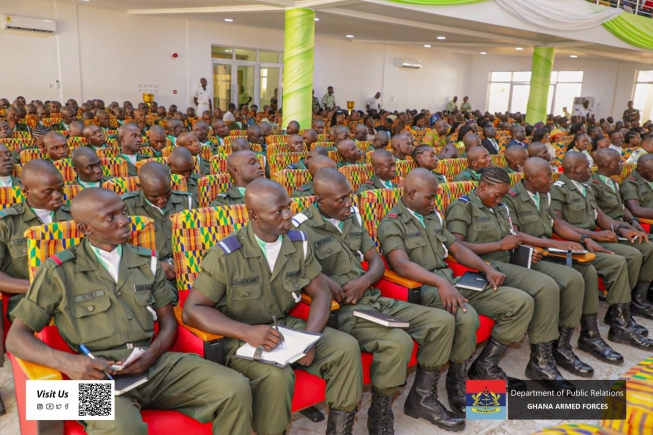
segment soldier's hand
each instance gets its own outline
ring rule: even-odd
[[[282,341],[281,333],[269,325],[252,325],[247,328],[245,337],[246,337],[245,341],[253,347],[263,346],[264,350],[269,352],[277,347]]]
[[[623,237],[627,238],[630,242],[630,243],[634,243],[637,242],[642,243],[642,238],[640,237],[640,233],[636,231],[629,229],[623,228],[619,230],[619,234]]]
[[[345,303],[348,304],[355,305],[369,287],[369,284],[367,280],[364,276],[358,278],[348,282],[343,285],[342,289],[345,295]]]
[[[516,235],[509,235],[500,240],[500,246],[503,251],[514,249],[519,246],[522,242],[522,238],[520,236]]]
[[[596,241],[608,242],[612,243],[616,243],[618,240],[616,233],[606,230],[602,230],[604,231],[595,232],[591,234],[591,238]]]
[[[459,305],[463,312],[466,312],[465,302],[468,300],[464,298],[456,288],[447,282],[442,282],[438,287],[440,298],[444,309],[450,313],[455,316]]]
[[[332,295],[332,299],[339,303],[341,303],[345,298],[346,297],[342,287],[337,283],[329,278],[329,291],[330,289]]]
[[[555,243],[553,247],[558,249],[570,251],[584,251],[585,249],[580,243],[569,241],[555,241]]]
[[[156,360],[152,353],[146,350],[138,359],[122,370],[116,373],[123,375],[140,375],[146,372],[149,368]],[[115,364],[121,366],[124,362],[120,361]]]
[[[499,286],[503,285],[506,279],[506,275],[500,272],[493,268],[489,268],[489,269],[485,271],[486,278],[490,286],[492,286],[495,292]]]
[[[160,263],[166,277],[166,279],[171,280],[175,279],[175,275],[174,266],[167,262],[167,261],[163,261]]]
[[[534,248],[532,256],[532,260],[533,266],[542,260],[542,251],[539,250]]]
[[[643,228],[637,221],[633,221],[631,225],[635,230],[643,233],[646,234],[645,230]]]
[[[306,355],[296,362],[300,365],[305,366],[309,366],[313,363],[315,356],[315,347],[312,347]]]
[[[608,250],[599,245],[598,243],[591,239],[587,238],[585,240],[585,244],[589,252],[596,253],[596,252],[603,253],[613,254],[614,252]]]
[[[99,380],[106,379],[105,372],[113,375],[114,371],[110,368],[115,363],[112,361],[108,361],[101,358],[97,358],[93,359],[85,355],[80,354],[78,355],[70,355],[70,361],[65,365],[66,369],[63,372],[72,380]]]

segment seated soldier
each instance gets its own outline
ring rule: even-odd
[[[645,154],[638,159],[636,168],[624,182],[620,185],[620,191],[627,208],[635,218],[653,219],[653,188],[651,183],[653,182],[653,155]]]
[[[458,150],[455,145],[451,143],[447,143],[442,149],[438,155],[438,158],[441,160],[448,159],[452,159],[459,158],[459,154]]]
[[[210,142],[208,137],[209,131],[209,124],[202,120],[196,121],[192,124],[192,130],[196,135],[201,145],[212,146],[212,150],[213,152],[213,147]]]
[[[4,120],[0,120],[0,139],[10,138],[12,137],[12,133],[8,123]]]
[[[127,208],[129,216],[145,216],[154,219],[157,252],[160,263],[170,287],[176,292],[175,274],[172,253],[172,223],[171,216],[175,213],[196,208],[198,204],[187,192],[172,191],[170,174],[167,167],[157,162],[147,162],[140,169],[139,179],[141,190],[126,193],[121,196]]]
[[[317,142],[318,142],[318,137],[316,132],[312,129],[305,129],[302,135],[303,141],[305,145],[307,150],[311,150],[313,148],[313,144]]]
[[[412,156],[413,159],[419,168],[423,168],[431,172],[435,176],[438,183],[446,183],[447,181],[445,176],[437,171],[439,167],[439,160],[435,149],[429,145],[419,145],[413,149]]]
[[[262,130],[265,137],[267,137],[275,134],[272,128],[269,123],[265,121],[261,121],[258,125],[260,126]]]
[[[312,177],[322,168],[338,168],[333,160],[326,156],[320,155],[314,155],[308,163],[308,170]],[[293,198],[299,197],[314,196],[313,181],[311,180],[305,184],[295,189],[291,196]]]
[[[211,124],[212,128],[213,136],[216,141],[218,146],[224,145],[224,138],[229,136],[229,130],[225,122],[221,119],[214,119]],[[215,149],[213,151],[215,154]]]
[[[194,283],[183,309],[183,321],[200,329],[225,336],[225,350],[227,366],[243,374],[256,385],[253,391],[253,430],[257,433],[284,434],[290,420],[290,411],[295,379],[292,366],[280,367],[234,357],[236,350],[245,342],[256,348],[261,347],[267,352],[283,343],[283,336],[272,324],[278,320],[282,326],[323,334],[319,341],[297,364],[310,373],[326,380],[326,401],[330,408],[327,433],[350,435],[362,389],[360,354],[356,341],[352,337],[327,327],[331,301],[329,287],[305,234],[291,229],[290,199],[283,187],[269,180],[261,179],[252,182],[245,195],[246,206],[249,214],[249,223],[216,245],[206,253],[201,265],[201,271]],[[299,300],[302,289],[313,299],[307,322],[287,315]],[[246,285],[234,286],[234,282],[244,282]]]
[[[179,135],[184,131],[185,131],[183,122],[180,120],[172,118],[166,122],[166,129],[167,137],[169,141],[171,146],[176,146],[176,142]]]
[[[14,170],[15,159],[14,155],[10,149],[4,144],[0,142],[0,187],[10,187],[14,186],[18,187],[20,186],[20,182],[19,178],[12,175]]]
[[[215,200],[210,203],[210,207],[226,205],[243,204],[246,188],[253,181],[258,178],[264,177],[264,171],[261,167],[257,155],[251,151],[244,150],[240,151],[234,151],[227,159],[227,170],[231,177],[233,182],[228,192],[220,193]]]
[[[293,135],[288,135],[288,142],[287,144],[289,152],[301,152],[306,151],[304,144],[303,138],[301,135],[297,134],[291,134]]]
[[[497,364],[511,343],[521,340],[533,315],[533,298],[521,290],[500,286],[506,277],[486,263],[461,243],[456,243],[455,237],[442,227],[443,221],[433,204],[438,191],[438,184],[432,173],[425,169],[418,168],[410,172],[405,179],[403,198],[381,222],[378,229],[379,242],[390,265],[400,276],[422,282],[421,305],[445,310],[455,316],[456,322],[454,341],[450,356],[446,385],[450,405],[455,413],[461,416],[465,416],[465,362],[476,350],[477,312],[494,319],[496,323],[492,330],[492,336],[468,373],[471,379],[483,379],[508,380],[507,376]],[[444,260],[450,252],[464,265],[477,269],[485,274],[493,290],[479,292],[467,290],[459,290],[454,287],[456,280]],[[510,387],[525,386],[520,380],[510,380]],[[436,244],[428,243],[429,239],[437,239]]]
[[[182,132],[177,139],[176,145],[182,147],[186,148],[190,151],[194,158],[197,162],[200,169],[201,176],[210,175],[210,162],[207,160],[202,158],[202,147],[194,132]]]
[[[202,175],[195,173],[195,161],[192,154],[187,148],[181,147],[175,147],[172,151],[168,161],[170,173],[182,176],[186,180],[187,186],[187,191],[197,203],[199,203],[198,190],[198,186],[197,182],[202,176]]]
[[[363,163],[362,160],[363,153],[353,140],[347,139],[338,143],[337,148],[337,153],[341,156],[342,160],[337,163],[337,167],[341,167],[345,166],[359,163]]]
[[[554,165],[557,161],[555,157],[550,154],[547,144],[540,142],[534,142],[527,146],[527,148],[529,157],[537,157],[545,160],[549,162],[552,166],[557,172],[557,167]]]
[[[627,344],[637,348],[648,350],[653,349],[653,341],[646,338],[648,331],[633,320],[630,311],[630,292],[637,284],[642,264],[642,254],[630,244],[638,238],[640,243],[647,240],[646,235],[610,218],[599,208],[593,192],[586,183],[591,178],[591,171],[587,158],[582,154],[571,151],[564,156],[562,166],[564,171],[559,180],[555,182],[551,191],[552,206],[558,218],[563,219],[576,227],[583,234],[580,238],[581,243],[588,239],[595,241],[609,252],[623,257],[627,264],[628,276],[627,289],[619,292],[619,302],[611,303],[608,295],[610,306],[604,322],[611,326],[608,335],[610,341]],[[609,230],[595,231],[596,227],[603,228],[610,228]],[[619,237],[626,239],[621,243]]]
[[[397,177],[396,165],[396,161],[392,153],[384,149],[378,149],[371,153],[371,161],[373,172],[374,173],[371,179],[360,185],[356,193],[357,195],[369,190],[380,189],[390,189],[398,187],[392,180]]]
[[[142,136],[146,136],[150,126],[146,121],[146,114],[143,110],[139,109],[138,109],[134,111],[134,113],[133,122],[138,125],[139,128]]]
[[[320,118],[316,118],[312,120],[311,127],[317,134],[324,134],[325,125],[324,121]]]
[[[69,134],[68,138],[75,137],[84,137],[83,133],[84,127],[84,125],[82,121],[81,121],[76,120],[71,122],[70,127]]]
[[[595,161],[598,167],[597,172],[592,174],[591,180],[588,184],[593,192],[599,208],[610,218],[618,222],[622,226],[644,233],[644,229],[640,225],[637,217],[633,216],[625,196],[632,198],[632,193],[636,193],[637,188],[631,189],[634,180],[626,180],[622,184],[621,189],[624,194],[623,199],[616,181],[609,177],[622,174],[623,166],[620,153],[608,148],[597,151]],[[632,290],[630,308],[631,314],[653,319],[653,305],[647,301],[647,295],[653,276],[653,242],[643,242],[629,245],[638,250],[642,256],[642,263],[636,285]],[[646,181],[643,188],[651,190],[650,185]],[[634,177],[645,171],[635,170]],[[639,200],[635,200],[639,205]]]
[[[364,124],[357,124],[354,128],[354,133],[353,131],[355,141],[367,141],[368,139],[368,129],[366,125]]]
[[[121,148],[121,156],[127,161],[128,167],[128,176],[137,176],[138,172],[135,163],[150,157],[139,153],[142,146],[142,137],[137,125],[133,123],[126,123],[119,127],[118,132],[118,137]]]
[[[70,131],[70,124],[75,120],[76,114],[73,108],[66,106],[60,110],[62,120],[49,126],[50,130],[61,131]]]
[[[51,113],[48,107],[44,105],[42,105],[37,108],[37,112],[38,118],[39,119],[38,123],[42,125],[41,122],[45,119],[49,119],[51,115]]]
[[[38,149],[45,150],[44,137],[49,133],[53,131],[48,128],[40,124],[37,124],[32,131],[32,137],[34,140],[34,147],[22,148],[25,149],[32,149],[36,148]]]
[[[571,251],[584,251],[583,246],[577,242],[582,234],[569,224],[558,218],[551,206],[551,197],[549,192],[553,183],[551,166],[545,160],[533,157],[527,160],[524,166],[524,178],[512,188],[504,198],[512,219],[513,227],[521,237],[524,244],[541,248],[554,248]],[[554,265],[547,260],[538,263],[532,268],[551,276],[560,286],[579,285],[584,287],[580,321],[581,329],[578,344],[579,348],[600,360],[612,364],[623,364],[623,356],[616,352],[601,338],[597,325],[598,299],[598,280],[597,269],[601,271],[610,294],[608,303],[612,304],[627,288],[627,276],[625,259],[608,253],[596,243],[587,242],[587,249],[595,253],[596,259],[590,263],[574,262],[570,265],[574,270],[561,265]],[[594,371],[590,366],[582,362],[572,351],[570,341],[576,322],[565,311],[570,310],[577,303],[568,299],[573,296],[567,292],[562,292],[560,302],[560,320],[558,341],[554,346],[553,355],[557,365],[581,377],[591,377]],[[571,241],[550,239],[554,233]],[[582,275],[581,280],[577,274]]]
[[[486,169],[491,166],[491,157],[488,151],[484,148],[480,146],[472,147],[467,154],[468,167],[459,173],[454,179],[455,182],[464,181],[479,181],[482,173]]]
[[[15,319],[7,338],[7,348],[17,357],[61,371],[73,380],[89,380],[104,379],[106,375],[146,375],[149,381],[122,395],[115,397],[115,420],[87,420],[82,422],[88,434],[113,433],[147,433],[148,429],[141,416],[141,408],[174,409],[203,423],[213,421],[213,433],[251,433],[251,390],[248,380],[232,370],[190,354],[168,352],[176,339],[177,325],[172,304],[175,295],[166,287],[164,272],[151,261],[154,252],[127,244],[130,237],[130,222],[125,213],[125,205],[117,194],[108,190],[95,188],[81,191],[73,201],[72,214],[80,230],[86,235],[79,245],[58,253],[46,261],[40,269],[27,295],[11,313]],[[77,353],[56,350],[47,346],[33,335],[50,323],[52,317],[64,341]],[[139,359],[119,372],[112,369],[112,364],[122,364],[132,351],[135,345],[146,350]],[[79,354],[82,344],[92,352],[93,357]],[[136,319],[130,322],[125,321],[126,312]],[[158,333],[154,335],[154,319],[158,320]]]
[[[462,141],[464,145],[465,149],[464,153],[460,155],[460,158],[463,158],[467,157],[467,153],[470,149],[474,147],[481,146],[481,141],[479,137],[472,133],[465,135]]]
[[[107,111],[103,110],[98,110],[96,114],[96,117],[98,122],[98,126],[106,133],[106,131],[110,129],[110,117]]]
[[[117,121],[118,125],[119,126],[123,125],[125,120],[125,111],[124,109],[120,107],[115,107],[112,112]]]
[[[507,147],[505,151],[504,156],[506,163],[506,167],[504,168],[508,174],[515,173],[521,173],[523,169],[525,163],[529,157],[527,149],[519,145],[512,145]]]
[[[101,162],[97,154],[92,148],[86,147],[79,147],[73,151],[71,161],[77,175],[76,183],[84,188],[97,187],[101,187],[102,184],[110,178],[103,176],[102,167]]]
[[[437,388],[441,368],[448,360],[454,334],[454,317],[444,311],[384,297],[373,285],[383,277],[384,265],[372,239],[364,227],[358,210],[351,203],[352,188],[344,175],[333,169],[323,169],[314,176],[314,187],[317,201],[292,219],[295,226],[306,233],[320,263],[333,298],[341,304],[338,317],[339,329],[354,336],[358,340],[361,350],[373,354],[374,363],[371,367],[372,400],[368,413],[367,427],[370,434],[393,433],[394,418],[391,407],[392,398],[399,387],[405,384],[407,364],[413,349],[413,338],[419,344],[417,373],[412,387],[404,404],[405,413],[414,418],[422,418],[446,430],[462,430],[465,426],[464,419],[455,417],[438,401]],[[408,329],[388,328],[353,316],[354,310],[374,310],[410,323]],[[369,265],[367,272],[359,264],[363,258]]]
[[[96,150],[107,147],[107,140],[106,136],[102,130],[97,125],[91,124],[83,127],[83,134],[86,139],[88,146],[89,146]]]
[[[641,148],[634,149],[630,156],[625,163],[637,163],[638,160],[642,155],[651,154],[653,153],[653,133],[646,133],[641,138]]]
[[[149,146],[154,150],[154,157],[162,157],[162,149],[168,145],[167,137],[165,129],[159,125],[154,125],[149,128],[147,133]]]
[[[308,164],[310,160],[314,157],[319,155],[321,156],[328,157],[328,153],[327,149],[321,146],[316,146],[308,153],[307,157],[301,159],[297,162],[289,165],[284,169],[308,169]]]
[[[510,251],[518,247],[522,242],[521,237],[515,234],[510,223],[508,208],[500,201],[510,190],[510,179],[504,169],[492,167],[484,171],[475,190],[451,203],[446,212],[447,229],[464,245],[506,276],[505,285],[518,288],[532,296],[534,300],[534,313],[528,328],[528,332],[531,349],[530,359],[525,371],[526,377],[542,384],[545,388],[553,390],[575,390],[574,386],[565,380],[558,370],[553,355],[554,342],[559,338],[558,324],[574,326],[579,321],[583,296],[582,277],[577,273],[578,281],[568,282],[562,290],[554,279],[535,269],[541,260],[541,253],[535,249],[533,256],[534,268],[530,269],[510,263]],[[568,304],[561,313],[560,294]],[[489,152],[484,148],[480,147],[485,153]]]
[[[256,124],[251,124],[253,125],[249,125],[246,131],[247,133],[247,141],[251,144],[259,144],[263,150],[267,150],[265,136],[263,130],[260,126]]]
[[[70,148],[68,146],[66,137],[59,133],[52,131],[45,135],[44,140],[44,148],[47,158],[52,161],[56,161],[68,158],[70,152]]]
[[[243,123],[243,117],[242,112],[238,109],[236,109],[232,112],[234,119],[232,122],[228,124],[229,131],[236,130],[242,130],[245,128],[246,124],[247,123]]]
[[[27,162],[22,168],[20,180],[25,201],[10,206],[0,211],[0,291],[14,294],[21,293],[26,293],[29,287],[27,240],[24,236],[25,231],[31,227],[56,222],[71,220],[69,207],[63,204],[63,193],[64,182],[60,172],[49,161],[38,159]]]
[[[337,149],[337,146],[339,142],[350,139],[350,133],[348,127],[341,125],[333,127],[333,140],[330,140],[330,142],[333,142],[333,148],[328,150],[333,150]]]
[[[300,128],[300,124],[296,121],[293,120],[288,123],[285,132],[286,135],[294,135],[299,134]]]
[[[390,139],[386,131],[377,131],[374,137],[370,146],[365,152],[372,152],[377,149],[386,149],[389,143],[390,143]]]
[[[208,124],[209,125],[212,119],[212,115],[210,110],[206,110],[202,112],[201,116],[201,120]]]
[[[406,135],[402,134],[397,134],[392,137],[391,140],[392,153],[396,160],[406,160],[406,157],[412,153],[414,147],[412,146],[410,137]]]

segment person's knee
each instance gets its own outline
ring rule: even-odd
[[[211,393],[223,398],[226,396],[227,403],[236,405],[237,406],[245,406],[252,403],[251,385],[248,378],[234,371],[228,376],[217,376],[212,378],[216,380],[216,388],[212,389]]]
[[[558,285],[553,279],[545,275],[541,275],[537,280],[540,286],[540,288],[534,296],[536,303],[541,303],[545,301],[559,303],[559,298],[560,290]]]
[[[343,359],[347,360],[360,361],[361,354],[360,353],[360,346],[357,340],[352,336],[348,334],[343,333],[339,333],[337,340],[337,352]]]
[[[535,306],[535,302],[534,298],[527,293],[519,291],[520,292],[515,292],[511,300],[512,312],[512,316],[517,316],[521,315],[531,317],[534,311]]]
[[[402,358],[411,353],[413,349],[414,345],[413,339],[405,331],[398,329],[391,329],[389,335],[388,340],[391,344],[391,346],[398,357],[401,356]]]
[[[284,368],[279,368],[271,366],[267,372],[261,386],[264,385],[266,389],[276,391],[278,392],[286,390],[292,390],[295,378],[294,372],[289,366]]]
[[[464,312],[459,308],[457,314],[455,318],[455,330],[456,334],[470,334],[468,333],[474,334],[480,325],[477,312],[472,306],[465,304],[466,312]]]

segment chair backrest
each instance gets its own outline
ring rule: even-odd
[[[290,148],[288,144],[285,142],[281,142],[283,143],[275,143],[267,145],[267,155],[270,159],[273,155],[277,154],[286,153],[291,153],[293,152]],[[307,149],[304,145],[303,151],[304,151],[308,150]]]
[[[396,161],[396,165],[397,177],[393,180],[396,184],[402,179],[406,177],[410,171],[416,168],[417,166],[416,162],[411,159],[409,160],[402,160]]]
[[[80,243],[84,236],[78,229],[75,221],[64,221],[29,228],[24,234],[27,239],[29,280],[33,280],[38,269],[48,258],[63,250],[68,249]],[[131,221],[131,238],[128,243],[148,249],[155,250],[155,232],[153,220],[143,216],[132,216]]]
[[[15,138],[32,138],[31,132],[27,131],[15,131],[12,133],[12,137]]]
[[[283,144],[287,143],[289,139],[289,135],[271,135],[266,137],[266,144],[269,146],[273,144]]]
[[[491,161],[493,166],[498,167],[505,168],[507,165],[505,158],[502,154],[497,154],[495,155],[491,155]]]
[[[127,161],[121,158],[99,158],[102,166],[103,175],[107,177],[128,177],[128,166]]]
[[[354,193],[356,192],[360,186],[372,178],[374,174],[372,165],[368,163],[364,164],[350,165],[344,166],[338,169],[347,179],[351,185]]]
[[[21,166],[28,162],[32,160],[41,159],[46,159],[47,155],[43,149],[25,149],[20,151],[19,155]]]
[[[7,208],[12,205],[24,201],[25,199],[20,186],[13,186],[9,187],[0,187],[0,210]]]
[[[128,192],[141,190],[139,176],[129,176],[127,177],[118,177],[105,181],[102,185],[102,187],[112,190],[120,195]],[[171,175],[171,186],[172,190],[187,192],[187,185],[186,181],[182,176],[176,175]]]
[[[55,167],[57,168],[62,175],[64,183],[74,183],[76,180],[77,174],[75,170],[72,166],[70,162],[66,163],[65,160],[71,160],[69,159],[64,159],[57,161],[53,162]]]
[[[328,151],[328,157],[332,159],[334,162],[338,163],[343,160],[341,155],[336,151],[338,150],[332,150]],[[361,163],[364,163],[364,160],[360,159]]]
[[[508,174],[510,178],[510,186],[512,187],[518,183],[523,177],[523,173],[519,172],[515,172],[517,173],[512,173]]]
[[[211,174],[216,174],[227,173],[227,161],[228,155],[220,154],[215,154],[210,160],[210,168]],[[258,155],[260,165],[264,170],[265,166],[265,156],[261,155]]]
[[[153,148],[146,146],[142,146],[139,151],[139,153],[145,155],[149,157],[155,157],[155,152]]]
[[[21,174],[22,167],[20,164],[16,163],[15,162],[14,167],[12,172],[12,176],[16,177],[20,177],[20,172]]]
[[[308,152],[287,152],[285,153],[274,154],[269,157],[268,162],[271,174],[279,171],[285,168],[289,165],[295,163],[308,156]]]
[[[23,148],[30,147],[34,146],[34,140],[31,138],[4,138],[0,140],[0,144],[4,144],[10,151],[14,151],[19,152]]]
[[[378,226],[381,221],[386,215],[397,203],[401,198],[403,191],[402,187],[393,189],[380,189],[370,190],[362,193],[358,199],[358,203],[359,209],[364,226],[375,242],[379,246],[377,235]]]
[[[442,173],[448,181],[453,179],[468,166],[468,162],[466,158],[458,158],[456,159],[444,159],[439,161],[439,168],[438,172]]]
[[[307,183],[313,179],[310,173],[307,169],[282,169],[276,172],[271,172],[271,180],[281,184],[287,191],[289,195],[292,194],[295,189]]]
[[[616,181],[620,184],[624,182],[624,181],[632,172],[636,168],[637,164],[635,163],[624,163],[623,166],[622,172],[620,175],[612,177]]]
[[[240,136],[245,137],[247,133],[247,131],[245,130],[231,130],[230,132],[230,136],[234,137],[238,137]]]
[[[98,149],[97,148],[96,152],[99,158],[115,158],[121,155],[121,148],[117,147],[106,147]]]
[[[460,182],[443,183],[439,185],[438,194],[435,199],[435,203],[436,211],[437,209],[444,218],[445,212],[449,205],[460,197],[469,193],[475,189],[478,183],[474,181],[464,181]]]
[[[218,174],[214,174],[202,177],[197,180],[199,207],[208,207],[211,202],[217,198],[218,194],[225,192],[231,187],[232,180],[229,174],[225,173]]]
[[[365,153],[372,145],[373,142],[371,141],[358,141],[357,140],[356,145],[361,151]]]
[[[73,150],[78,148],[81,146],[87,146],[88,142],[86,138],[82,137],[69,137],[67,140],[67,145]]]
[[[153,157],[155,158],[151,158],[135,162],[135,166],[138,174],[140,172],[140,168],[145,164],[149,162],[157,162],[162,164],[166,166],[167,168],[168,164],[168,158],[164,157]]]

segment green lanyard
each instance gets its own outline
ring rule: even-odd
[[[600,179],[606,184],[616,193],[617,191],[616,187],[613,180],[610,178],[599,174]]]
[[[575,185],[577,188],[581,193],[583,197],[586,197],[586,189],[583,185],[579,183],[575,183]]]
[[[99,263],[110,273],[109,265],[103,260],[100,254],[100,250],[91,244],[89,242],[89,244]],[[121,259],[122,255],[122,245],[118,245],[117,247],[118,251],[118,254]]]
[[[267,242],[262,241],[262,240],[255,235],[255,239],[257,242],[263,254],[266,259],[266,261],[268,257],[266,248]]]

